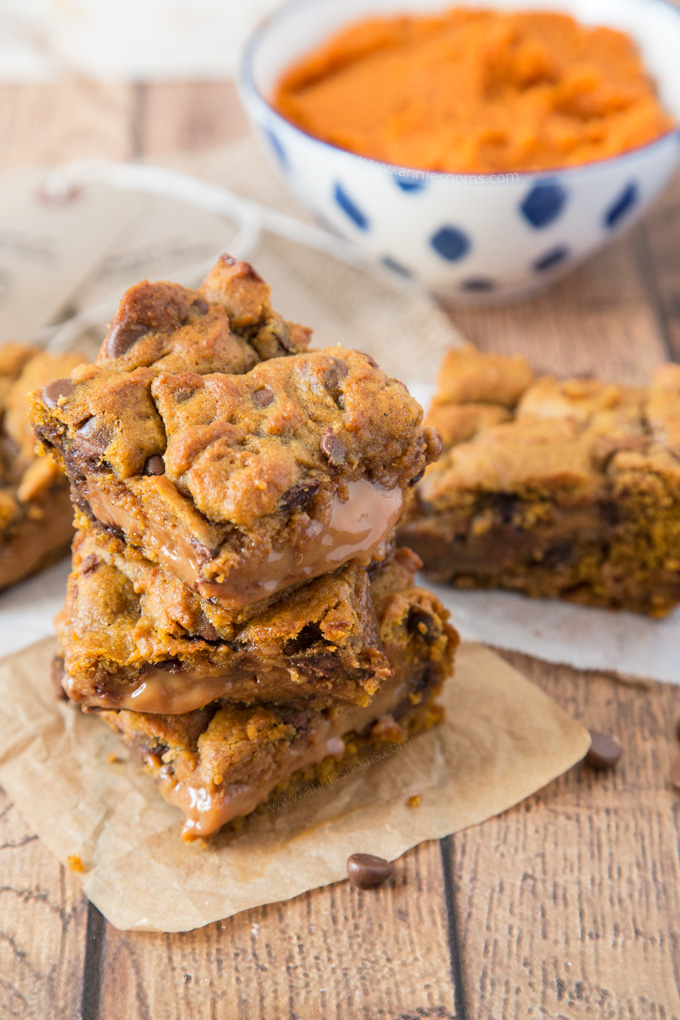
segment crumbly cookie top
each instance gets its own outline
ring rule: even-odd
[[[642,469],[663,475],[667,484],[680,490],[680,463],[675,459],[680,449],[680,365],[659,365],[648,388],[613,384],[592,379],[559,380],[550,376],[535,378],[524,358],[483,354],[468,345],[449,353],[442,368],[440,386],[427,420],[441,429],[446,451],[438,463],[431,466],[418,486],[418,499],[423,506],[442,510],[468,500],[476,493],[505,492],[517,495],[556,495],[564,499],[597,498],[605,489],[622,484],[625,474]]]
[[[94,365],[80,367],[70,378],[34,394],[33,421],[41,439],[58,450],[84,474],[100,472],[122,480],[133,479],[136,496],[167,500],[177,494],[187,501],[187,517],[196,511],[214,524],[246,530],[275,514],[279,522],[315,502],[320,507],[338,492],[338,484],[363,479],[391,488],[407,486],[440,451],[436,431],[422,425],[422,410],[403,385],[382,372],[368,355],[340,347],[305,352],[309,331],[285,321],[270,308],[269,289],[251,267],[223,256],[198,292],[170,283],[141,283],[127,292]]]

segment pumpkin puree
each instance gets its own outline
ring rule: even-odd
[[[480,9],[455,8],[440,15],[375,18],[352,24],[293,65],[279,82],[274,105],[289,120],[314,136],[370,158],[413,168],[462,173],[488,173],[558,168],[606,158],[650,141],[672,128],[674,121],[661,107],[633,40],[624,33],[604,27],[588,28],[566,15],[540,11],[509,13]]]

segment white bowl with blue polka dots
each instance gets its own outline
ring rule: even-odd
[[[433,174],[369,160],[311,136],[282,118],[268,102],[282,73],[295,61],[349,22],[366,16],[445,9],[449,4],[427,0],[292,0],[266,19],[252,35],[244,51],[240,76],[240,93],[255,128],[291,191],[326,225],[352,241],[395,274],[411,278],[453,301],[495,302],[518,299],[545,287],[633,224],[674,173],[680,162],[680,131],[674,129],[657,140],[616,157],[562,170],[500,175]],[[551,9],[570,13],[582,23],[608,25],[628,32],[637,42],[645,64],[656,82],[661,100],[674,118],[680,121],[680,11],[662,0],[485,0],[477,6],[505,9]]]

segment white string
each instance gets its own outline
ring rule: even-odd
[[[226,218],[237,224],[237,234],[229,243],[229,252],[239,259],[248,259],[260,240],[263,230],[332,256],[350,265],[370,271],[394,289],[417,288],[408,280],[396,282],[394,277],[369,260],[353,243],[294,217],[245,198],[211,182],[183,172],[163,167],[128,163],[119,163],[93,158],[74,160],[55,168],[44,181],[43,192],[46,198],[61,201],[88,184],[97,183],[123,190],[170,198]],[[66,351],[79,334],[109,318],[114,314],[120,296],[118,292],[108,294],[93,306],[87,307],[63,322],[43,332],[47,347],[56,352]],[[214,259],[174,274],[177,282],[195,286],[214,264]]]
[[[235,221],[239,226],[239,232],[232,243],[235,255],[242,259],[255,246],[261,229],[333,256],[355,266],[365,266],[368,260],[353,243],[320,228],[261,204],[237,195],[224,187],[182,172],[163,167],[112,162],[99,159],[80,159],[59,166],[48,175],[43,190],[47,197],[63,201],[73,190],[90,183],[101,183],[120,189],[162,196],[180,201]]]

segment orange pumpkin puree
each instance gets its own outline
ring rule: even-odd
[[[662,108],[633,40],[624,33],[604,27],[585,27],[567,15],[539,11],[507,13],[481,9],[455,8],[439,15],[375,18],[353,23],[293,65],[278,84],[274,105],[289,120],[314,136],[370,158],[413,168],[462,173],[488,173],[559,168],[607,158],[650,141],[670,129],[675,122]]]

